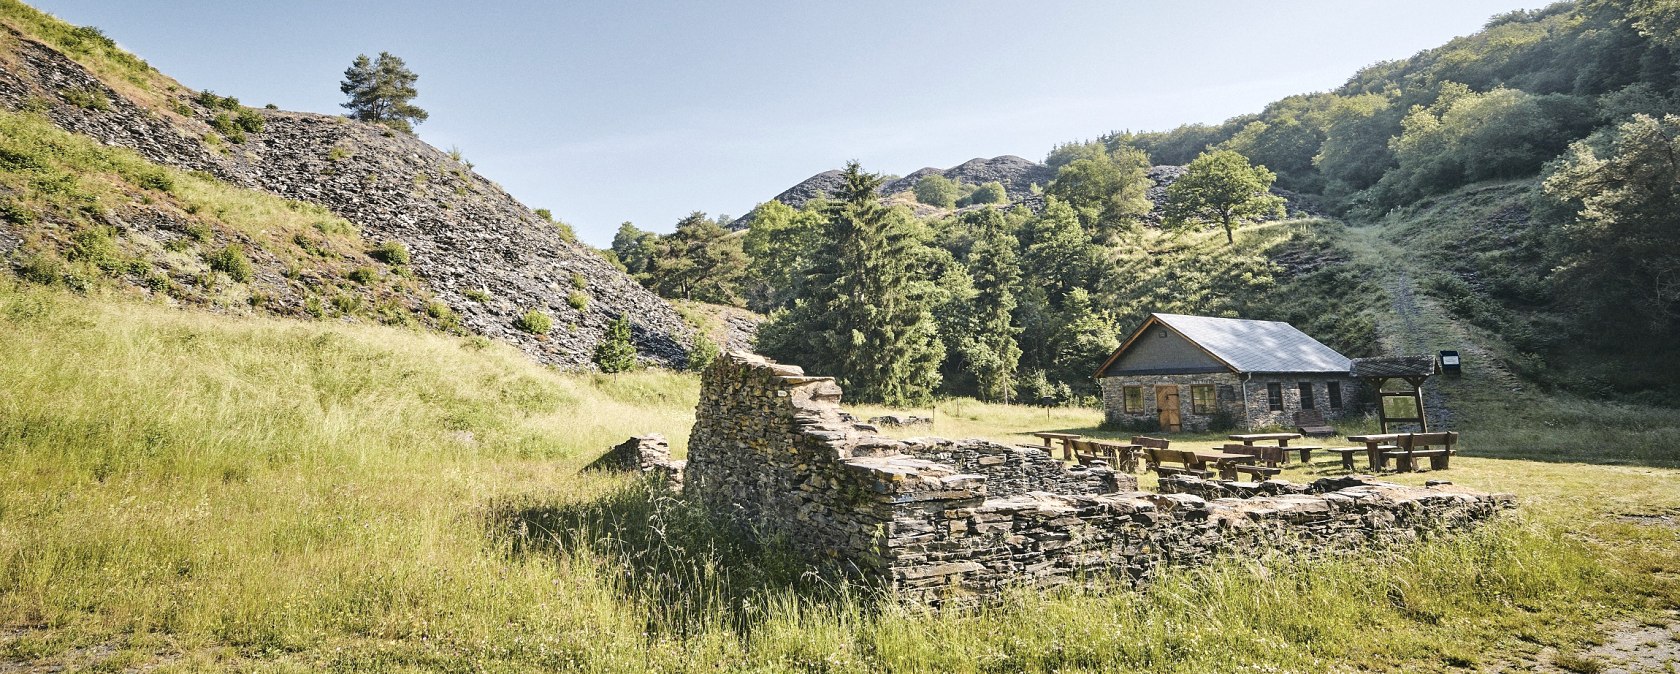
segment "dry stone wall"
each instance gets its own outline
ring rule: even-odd
[[[829,567],[838,567],[911,600],[938,605],[982,601],[1012,587],[1047,588],[1108,578],[1142,581],[1162,565],[1201,565],[1218,557],[1276,551],[1317,554],[1421,537],[1482,522],[1513,503],[1511,496],[1484,494],[1444,484],[1419,489],[1350,477],[1324,480],[1307,485],[1167,480],[1161,493],[1138,492],[1135,478],[1103,467],[1066,468],[1039,449],[972,440],[892,439],[857,430],[839,411],[841,390],[832,380],[747,354],[732,353],[718,359],[705,373],[695,427],[690,439],[685,493],[761,540],[784,542]]]

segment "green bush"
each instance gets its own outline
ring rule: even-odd
[[[0,200],[0,220],[11,224],[24,225],[32,223],[35,218],[34,213],[21,204],[11,200]]]
[[[538,208],[533,211],[535,215],[547,221],[552,222],[554,221],[554,217],[551,211],[545,208]]]
[[[27,281],[43,285],[52,285],[64,276],[64,266],[62,262],[49,254],[37,252],[24,258],[21,262],[18,273],[21,278]]]
[[[916,183],[912,191],[919,203],[946,208],[953,208],[960,194],[958,185],[952,181],[940,175],[929,175]]]
[[[704,334],[697,334],[688,358],[687,369],[696,372],[703,371],[713,363],[720,354],[719,346]]]
[[[212,270],[227,274],[233,280],[241,283],[248,282],[253,276],[253,267],[240,246],[231,244],[217,251],[206,256],[205,260]]]
[[[104,111],[110,109],[110,101],[103,91],[92,87],[66,89],[60,92],[63,98],[68,102],[84,109]]]
[[[429,316],[438,322],[440,326],[449,329],[456,327],[459,323],[459,315],[442,300],[433,300],[427,304],[426,312]]]
[[[572,291],[567,300],[569,305],[573,308],[581,312],[587,309],[589,299],[588,295],[580,291]]]
[[[86,262],[107,271],[115,271],[120,264],[120,254],[116,246],[114,230],[108,227],[95,227],[79,231],[71,236],[71,245],[67,253],[68,259],[73,262]]]
[[[241,144],[246,141],[245,132],[238,126],[230,115],[226,112],[217,114],[211,121],[210,125],[225,138],[232,143]]]
[[[602,372],[610,374],[632,370],[636,365],[636,350],[632,342],[632,333],[627,316],[621,313],[610,325],[604,340],[597,345],[593,359]]]
[[[348,277],[351,280],[362,285],[369,285],[377,281],[378,277],[378,272],[373,267],[359,267],[349,272]]]
[[[531,310],[515,320],[515,327],[525,332],[537,335],[547,335],[553,328],[553,319],[545,313],[535,310]]]
[[[259,133],[263,131],[265,127],[265,121],[261,114],[251,109],[240,109],[234,119],[234,125],[242,131],[250,133]]]
[[[237,110],[240,106],[238,99],[231,96],[220,96],[209,90],[205,90],[198,93],[194,98],[195,101],[204,107],[211,109],[221,109],[229,111]]]
[[[406,246],[399,241],[392,240],[381,243],[369,251],[369,256],[378,261],[391,265],[401,265],[408,264],[411,259],[410,253]]]
[[[187,225],[186,232],[191,239],[201,242],[208,242],[212,237],[212,230],[208,225],[202,222],[192,222]]]
[[[578,290],[582,290],[588,287],[588,279],[580,273],[576,272],[573,272],[570,277],[572,286]]]
[[[160,171],[148,172],[140,176],[136,182],[142,188],[165,192],[170,192],[174,190],[175,186],[174,178],[169,173],[159,170]]]
[[[492,300],[492,296],[489,292],[482,289],[473,288],[464,291],[462,295],[473,301],[480,303],[486,303]]]

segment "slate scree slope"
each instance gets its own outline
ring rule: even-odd
[[[189,90],[172,93],[174,110],[152,110],[134,101],[61,52],[0,25],[0,38],[15,44],[13,55],[0,65],[0,105],[15,111],[47,101],[44,114],[60,128],[135,151],[151,162],[184,170],[201,171],[230,184],[320,205],[358,226],[369,241],[397,240],[411,249],[412,269],[437,297],[461,314],[461,325],[473,332],[512,343],[539,361],[565,367],[585,367],[610,322],[622,313],[629,317],[635,344],[643,358],[662,365],[683,366],[693,331],[669,304],[584,247],[564,239],[555,226],[453,157],[410,135],[336,116],[259,109],[265,128],[219,152],[205,142],[213,112],[193,101]],[[555,317],[555,330],[542,338],[516,329],[515,320],[529,310],[545,311]],[[63,91],[101,91],[110,103],[102,109],[68,104]],[[580,310],[567,300],[577,291],[588,295]]]

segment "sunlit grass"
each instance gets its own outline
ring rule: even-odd
[[[1017,593],[999,606],[934,614],[881,601],[869,591],[810,576],[782,548],[756,546],[682,502],[627,478],[579,471],[605,448],[636,432],[662,431],[681,452],[696,402],[696,377],[652,371],[610,377],[564,374],[536,366],[515,351],[474,341],[373,326],[227,317],[0,284],[0,661],[114,669],[157,666],[163,671],[1169,671],[1437,670],[1520,660],[1543,648],[1575,649],[1612,615],[1652,616],[1675,603],[1680,547],[1674,532],[1616,517],[1680,507],[1674,470],[1461,457],[1449,473],[1394,478],[1448,477],[1464,485],[1520,494],[1520,513],[1477,534],[1326,560],[1259,559],[1170,573],[1141,593],[1099,581],[1091,592]],[[1097,410],[1012,407],[956,400],[940,404],[932,434],[1036,442],[1030,431],[1090,428],[1101,419]],[[1285,474],[1298,481],[1341,472],[1322,458]],[[1211,434],[1178,441],[1215,444]]]

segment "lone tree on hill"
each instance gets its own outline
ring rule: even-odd
[[[631,330],[627,315],[621,314],[609,326],[606,337],[596,348],[593,360],[603,373],[613,374],[633,369],[636,364],[636,350],[631,341]]]
[[[402,59],[387,52],[381,52],[376,60],[370,60],[365,54],[359,55],[345,72],[345,80],[341,82],[341,91],[350,97],[350,101],[341,105],[351,111],[350,117],[358,120],[379,123],[407,133],[413,133],[413,125],[425,121],[429,113],[409,102],[418,95],[415,85],[418,76],[406,67]]]
[[[1223,226],[1229,243],[1234,243],[1233,229],[1236,223],[1282,213],[1284,200],[1268,192],[1277,175],[1263,166],[1252,166],[1246,157],[1234,151],[1218,150],[1201,154],[1189,164],[1184,175],[1166,188],[1167,202],[1164,209],[1165,222],[1172,227],[1183,227],[1198,223],[1215,223]]]

